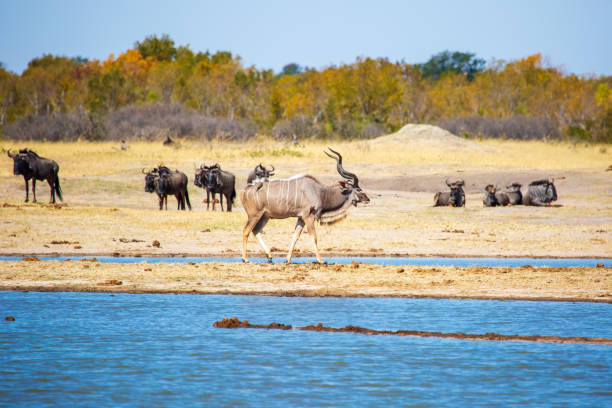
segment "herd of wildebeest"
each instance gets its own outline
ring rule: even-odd
[[[269,259],[273,259],[270,250],[262,239],[262,231],[269,219],[296,217],[297,221],[286,261],[290,262],[292,251],[305,225],[312,238],[317,260],[321,262],[314,225],[315,221],[325,224],[331,224],[345,217],[349,208],[361,203],[369,203],[369,198],[359,187],[357,174],[346,171],[343,167],[341,154],[330,148],[324,153],[336,161],[337,172],[344,180],[326,186],[311,175],[301,174],[285,179],[273,179],[274,167],[267,168],[259,164],[248,174],[247,183],[240,198],[248,219],[243,231],[242,256],[246,263],[246,245],[249,235],[253,233]],[[44,158],[27,148],[16,153],[8,152],[8,156],[14,160],[13,173],[24,177],[26,192],[25,202],[29,201],[28,181],[32,180],[33,201],[36,202],[36,180],[46,180],[50,187],[50,203],[56,203],[56,196],[63,201],[58,174],[59,166],[54,160]],[[492,184],[486,185],[483,204],[488,207],[516,205],[545,206],[558,199],[554,180],[542,179],[530,183],[525,194],[521,194],[521,184],[515,183],[506,186],[506,191],[500,191]],[[148,171],[142,169],[145,179],[145,191],[157,194],[160,210],[167,207],[167,197],[174,194],[179,210],[191,209],[188,191],[188,177],[182,172],[161,165]],[[207,192],[207,211],[211,203],[214,212],[217,193],[222,212],[224,197],[226,211],[231,211],[236,195],[236,176],[222,169],[218,163],[211,166],[202,165],[195,169],[194,184]],[[450,191],[435,193],[434,207],[441,206],[464,207],[466,203],[463,180],[445,181]]]

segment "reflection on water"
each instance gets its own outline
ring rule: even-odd
[[[484,258],[428,257],[325,257],[324,260],[329,263],[340,264],[349,264],[353,262],[359,262],[382,265],[454,266],[459,267],[472,266],[495,267],[520,267],[526,265],[537,267],[594,267],[601,264],[607,267],[612,267],[612,260],[608,259],[592,258]],[[55,260],[62,261],[67,259],[76,260],[96,258],[100,262],[125,263],[138,263],[142,262],[151,263],[225,262],[232,263],[242,262],[242,258],[236,257],[151,257],[127,256],[123,257],[109,256],[93,256],[38,256],[42,260]],[[315,262],[315,257],[293,257],[292,263],[310,263]],[[18,261],[24,257],[18,256],[0,256],[0,261]],[[267,258],[250,258],[250,262],[267,263]],[[273,258],[273,263],[282,263],[286,261],[284,257]]]
[[[608,346],[511,342],[481,342],[431,338],[405,338],[349,334],[267,330],[226,330],[212,328],[213,321],[233,316],[256,323],[281,322],[300,326],[318,322],[339,328],[350,324],[382,330],[406,329],[449,332],[558,335],[571,336],[612,337],[612,315],[610,305],[597,303],[540,302],[427,299],[292,298],[248,296],[156,295],[0,292],[0,405],[55,406],[225,406],[232,405],[269,406],[379,406],[384,405],[463,406],[606,406],[612,397],[610,382],[612,355]],[[4,316],[15,316],[15,322],[4,321]]]

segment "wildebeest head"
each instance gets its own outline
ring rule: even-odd
[[[465,182],[461,179],[451,183],[449,183],[447,178],[445,182],[450,189],[450,196],[452,205],[457,206],[463,206],[464,195],[462,187],[464,186]]]
[[[255,172],[255,178],[258,179],[269,179],[269,177],[274,175],[274,170],[275,170],[274,166],[271,166],[271,169],[268,169],[260,163],[256,166],[254,170]]]
[[[208,173],[210,172],[210,168],[209,166],[201,165],[200,167],[195,169],[194,184],[198,187],[204,188],[207,181]]]
[[[155,192],[156,188],[156,182],[159,178],[159,174],[158,169],[154,169],[150,171],[146,172],[144,168],[143,168],[141,173],[145,174],[145,187],[144,191],[150,193],[151,193]]]
[[[339,185],[342,190],[342,194],[346,195],[350,195],[350,200],[355,207],[359,203],[369,203],[370,201],[369,197],[361,189],[358,184],[358,178],[355,174],[345,170],[342,165],[342,155],[329,147],[327,148],[335,155],[333,155],[328,152],[324,152],[330,157],[337,161],[337,172],[346,180],[339,181]]]
[[[23,149],[18,152],[20,153],[12,153],[9,148],[7,152],[8,156],[12,158],[14,162],[13,171],[13,175],[26,175],[31,172],[30,157],[28,153],[30,149]]]
[[[206,176],[206,188],[209,190],[218,190],[223,186],[223,182],[221,177],[221,169],[218,163],[209,167],[209,170]]]
[[[499,202],[495,194],[497,190],[497,189],[494,185],[490,184],[485,187],[485,197],[484,201],[485,205],[491,206],[495,206],[499,205]]]

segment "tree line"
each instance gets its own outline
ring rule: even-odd
[[[20,76],[0,67],[0,130],[4,138],[62,140],[83,138],[93,140],[138,137],[152,137],[164,132],[189,137],[248,139],[258,132],[281,139],[322,138],[369,138],[398,129],[406,123],[428,123],[441,125],[459,135],[516,138],[568,138],[597,142],[612,142],[612,76],[578,76],[544,64],[540,53],[509,62],[493,61],[488,64],[471,53],[443,51],[421,65],[385,59],[359,58],[351,64],[315,69],[288,63],[278,75],[271,70],[244,66],[240,57],[229,52],[195,52],[188,46],[178,46],[166,35],[154,35],[134,44],[133,48],[103,61],[48,55],[33,59]]]

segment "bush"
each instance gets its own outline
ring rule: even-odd
[[[499,138],[504,139],[526,140],[543,139],[560,139],[561,135],[554,123],[548,119],[540,117],[530,117],[517,115],[506,119],[476,116],[464,117],[450,119],[436,123],[436,125],[458,136]]]
[[[61,141],[72,141],[82,138],[90,140],[100,140],[103,136],[103,132],[100,128],[100,123],[84,114],[72,113],[61,113],[54,115],[43,115],[23,117],[14,122],[5,125],[3,131],[4,135],[7,139],[19,141],[32,140]]]

